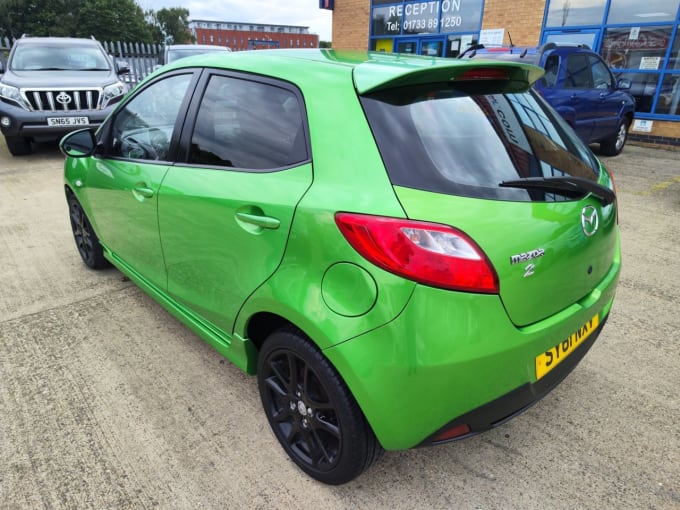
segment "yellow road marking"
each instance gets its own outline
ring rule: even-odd
[[[669,180],[659,183],[644,191],[639,194],[644,195],[649,195],[663,191],[673,185],[673,184],[680,183],[680,176],[676,176]]]

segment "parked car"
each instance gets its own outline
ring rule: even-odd
[[[98,131],[82,130],[63,138],[65,189],[76,246],[85,264],[97,270],[111,263],[243,371],[257,376],[262,405],[276,437],[294,462],[313,478],[332,485],[350,481],[370,466],[382,451],[437,444],[467,437],[499,425],[541,399],[574,369],[598,336],[609,315],[620,270],[616,199],[611,175],[559,115],[529,87],[543,72],[529,64],[310,49],[239,52],[226,59],[206,54],[173,62],[133,90]]]
[[[160,68],[161,66],[177,60],[191,56],[208,53],[217,52],[231,52],[230,47],[223,46],[200,44],[180,44],[176,45],[169,45],[165,46],[163,53],[158,65],[153,70]]]
[[[57,140],[67,132],[86,126],[98,126],[129,89],[119,78],[130,70],[124,65],[117,65],[96,40],[58,37],[22,37],[16,41],[10,52],[6,68],[0,63],[0,127],[10,153],[15,156],[31,154],[31,141]]]
[[[616,80],[610,69],[601,57],[584,45],[571,45],[548,43],[539,47],[494,47],[477,49],[474,58],[489,58],[530,63],[542,67],[545,71],[544,77],[535,83],[535,88],[565,119],[586,143],[600,143],[600,153],[606,156],[618,155],[624,147],[635,110],[635,101],[629,92],[631,84],[629,80]]]

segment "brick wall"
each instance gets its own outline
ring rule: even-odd
[[[512,44],[520,46],[527,46],[538,45],[546,2],[545,0],[523,0],[519,2],[509,2],[505,0],[486,0],[483,16],[482,29],[488,29],[505,28],[504,44],[510,44],[509,33],[512,38]]]
[[[333,36],[332,47],[335,49],[345,49],[364,50],[368,49],[370,14],[370,0],[336,0],[333,13],[332,26]]]

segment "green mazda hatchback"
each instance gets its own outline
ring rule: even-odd
[[[112,264],[243,371],[256,375],[263,408],[276,438],[293,461],[313,478],[332,485],[350,481],[369,467],[383,451],[442,443],[467,437],[501,424],[541,399],[571,372],[596,340],[610,312],[620,271],[617,205],[612,177],[557,113],[529,88],[543,71],[528,64],[324,50],[275,50],[196,56],[165,66],[131,91],[99,129],[74,132],[60,142],[65,160],[65,189],[76,246],[86,266],[96,269]]]

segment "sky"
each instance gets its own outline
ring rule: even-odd
[[[144,10],[152,9],[157,11],[163,8],[182,7],[188,9],[190,13],[189,20],[199,20],[245,22],[308,26],[311,32],[319,35],[321,41],[331,41],[331,11],[319,9],[319,0],[220,0],[219,2],[206,0],[137,0],[137,4]]]

